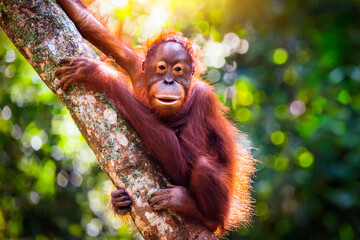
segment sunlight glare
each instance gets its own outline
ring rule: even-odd
[[[114,6],[119,7],[123,7],[127,6],[127,5],[129,1],[127,0],[111,0],[111,2]]]
[[[151,9],[149,16],[147,16],[143,26],[143,34],[146,36],[150,36],[164,28],[165,24],[168,19],[170,15],[163,7],[155,6]]]

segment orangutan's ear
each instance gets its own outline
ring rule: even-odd
[[[145,59],[143,59],[142,62],[142,68],[141,69],[143,74],[145,71]]]

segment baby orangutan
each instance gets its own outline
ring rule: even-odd
[[[83,36],[91,42],[105,54],[113,58],[128,74],[133,84],[133,90],[129,89],[119,73],[103,63],[85,58],[67,58],[60,61],[64,66],[58,69],[55,74],[59,81],[56,87],[66,90],[75,82],[84,84],[95,91],[104,92],[111,102],[132,124],[141,138],[147,150],[164,168],[170,177],[172,184],[168,184],[166,189],[157,190],[148,200],[154,210],[173,209],[188,220],[200,222],[214,232],[217,228],[222,230],[248,221],[251,214],[251,198],[249,192],[251,176],[254,171],[253,160],[249,154],[238,152],[235,138],[238,132],[231,122],[224,117],[223,109],[211,87],[199,77],[204,68],[200,60],[200,49],[179,32],[165,31],[146,42],[144,55],[137,53],[114,36],[101,24],[97,21],[79,0],[57,0],[61,6],[73,21]],[[132,204],[131,197],[122,188],[111,193],[111,202],[117,214],[127,214]],[[242,169],[237,168],[240,164]]]

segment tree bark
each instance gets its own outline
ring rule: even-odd
[[[80,85],[65,94],[60,90],[56,91],[54,87],[54,70],[59,67],[58,63],[59,59],[70,56],[83,56],[91,58],[97,58],[96,54],[83,39],[73,24],[59,6],[52,0],[0,0],[0,24],[6,34],[21,53],[29,62],[41,77],[44,82],[66,107],[69,111],[78,128],[97,157],[101,167],[108,175],[115,186],[125,188],[133,202],[130,214],[136,227],[145,239],[217,239],[215,235],[202,226],[186,223],[174,213],[165,211],[159,212],[153,212],[147,201],[150,195],[155,191],[166,186],[167,181],[161,173],[162,171],[148,156],[136,133],[133,129],[107,100],[105,96],[92,92]]]

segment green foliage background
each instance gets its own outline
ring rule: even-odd
[[[276,0],[166,1],[139,0],[135,1],[118,1],[124,5],[112,9],[113,19],[127,22],[130,35],[141,36],[147,30],[140,27],[152,13],[148,6],[163,6],[167,13],[165,25],[181,31],[203,45],[210,57],[216,55],[226,44],[226,35],[233,42],[241,38],[239,49],[221,53],[219,59],[225,59],[228,65],[209,64],[208,78],[212,81],[222,101],[231,109],[231,117],[237,118],[239,129],[247,133],[255,148],[254,154],[261,162],[254,185],[255,208],[257,213],[251,226],[230,234],[229,239],[338,239],[345,240],[360,239],[360,117],[360,1],[310,0]],[[0,33],[0,239],[128,239],[137,238],[113,216],[107,205],[111,184],[99,168],[96,159],[72,122],[67,111],[41,81],[32,68],[15,49],[4,33]],[[250,46],[247,52],[246,45],[245,39]]]

